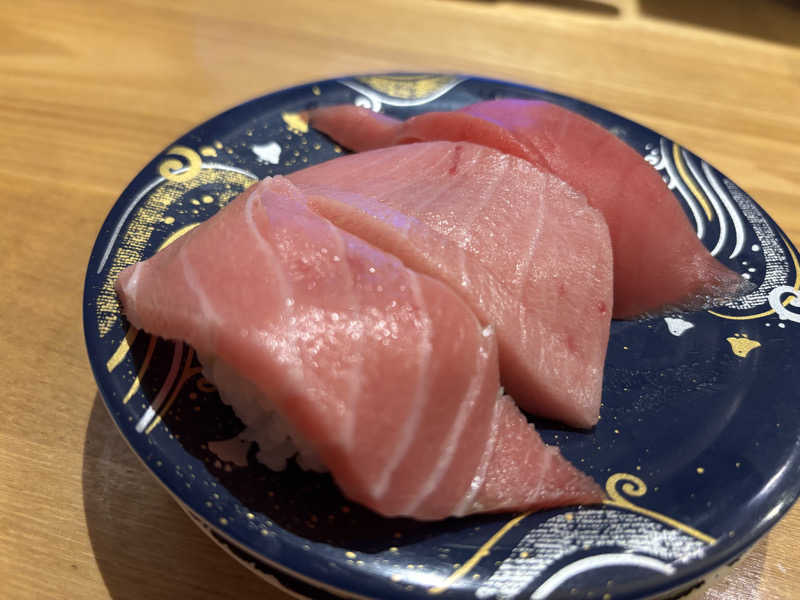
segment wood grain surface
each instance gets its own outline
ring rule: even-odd
[[[287,598],[284,594],[245,570],[210,542],[145,470],[113,426],[97,394],[84,347],[81,321],[82,285],[91,247],[106,213],[131,178],[159,151],[193,126],[242,101],[293,84],[345,74],[381,71],[454,71],[511,79],[579,97],[638,121],[678,141],[732,177],[769,212],[797,244],[800,239],[800,6],[792,0],[669,2],[644,0],[590,1],[385,0],[195,2],[26,0],[5,3],[0,21],[0,337],[2,408],[0,415],[0,598],[164,599],[171,598]],[[697,596],[716,599],[764,600],[800,597],[798,554],[800,508],[796,507],[741,562]]]

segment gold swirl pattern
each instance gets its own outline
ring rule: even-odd
[[[613,503],[622,506],[629,507],[633,505],[621,495],[616,488],[617,484],[622,481],[621,491],[628,496],[639,497],[644,496],[647,491],[647,487],[643,480],[638,477],[631,474],[623,473],[616,473],[609,478],[606,483],[606,492],[611,499],[609,503]]]
[[[647,491],[647,487],[644,481],[634,475],[626,473],[617,473],[608,478],[606,485],[606,492],[610,499],[603,502],[604,504],[636,512],[657,520],[709,544],[713,544],[716,539],[692,527],[665,515],[639,506],[629,501],[623,494],[634,497],[643,497]],[[621,481],[620,491],[616,488]]]
[[[175,155],[183,157],[186,161],[186,164],[179,160],[174,158],[168,158],[164,160],[159,164],[158,169],[159,174],[167,180],[180,183],[188,181],[192,179],[200,172],[202,165],[202,159],[199,154],[192,149],[185,146],[173,146],[167,152],[168,155]]]

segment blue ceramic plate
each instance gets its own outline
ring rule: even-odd
[[[98,387],[119,429],[151,471],[214,538],[245,563],[297,593],[316,598],[346,596],[403,599],[416,597],[469,598],[632,598],[675,595],[700,582],[707,573],[736,559],[788,510],[800,491],[798,371],[792,367],[800,350],[800,272],[796,250],[770,217],[738,186],[700,158],[657,133],[595,106],[542,90],[499,81],[447,75],[381,75],[317,82],[261,97],[219,115],[177,140],[137,175],[113,207],[100,232],[89,263],[85,286],[84,323],[88,350]],[[152,253],[212,214],[258,178],[285,173],[338,156],[343,151],[304,124],[297,112],[321,105],[353,103],[404,118],[426,111],[452,109],[477,101],[506,97],[550,100],[594,120],[632,146],[661,173],[712,254],[759,285],[750,295],[718,310],[643,321],[613,323],[605,374],[603,418],[592,432],[578,432],[538,422],[543,437],[606,487],[606,505],[517,515],[482,516],[431,523],[382,518],[342,497],[328,476],[305,473],[293,466],[275,474],[254,460],[256,447],[238,437],[244,427],[201,375],[193,350],[130,329],[121,316],[112,285],[122,268]]]

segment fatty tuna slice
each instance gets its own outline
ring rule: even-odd
[[[289,178],[309,195],[321,194],[325,202],[312,201],[315,210],[344,229],[398,256],[409,267],[444,281],[466,301],[482,322],[492,324],[497,332],[502,384],[525,411],[579,427],[593,427],[599,416],[603,370],[610,325],[612,298],[611,248],[607,228],[600,214],[587,205],[583,197],[562,181],[520,159],[483,146],[467,143],[434,142],[389,148],[345,156],[290,174]]]
[[[636,151],[599,125],[577,114],[548,102],[506,99],[473,104],[457,111],[425,113],[402,122],[355,106],[338,106],[321,108],[310,112],[311,125],[347,148],[360,151],[400,144],[436,140],[467,141],[482,144],[521,158],[556,175],[584,194],[591,205],[603,213],[610,231],[614,255],[614,318],[627,318],[673,310],[690,310],[704,308],[742,294],[749,288],[748,282],[716,260],[701,243],[682,209],[659,175]]]
[[[562,458],[557,449],[546,446],[509,399],[500,395],[495,337],[445,284],[406,268],[398,259],[343,231],[307,208],[304,194],[284,178],[272,178],[256,184],[213,217],[149,259],[123,270],[116,285],[126,314],[132,325],[169,339],[186,341],[223,378],[228,391],[238,378],[243,388],[257,387],[263,395],[264,410],[277,410],[298,437],[317,454],[345,495],[386,516],[407,516],[425,520],[482,512],[531,509],[602,501],[601,488]],[[236,396],[227,399],[236,408]]]

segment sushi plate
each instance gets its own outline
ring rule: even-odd
[[[675,597],[699,584],[709,573],[734,561],[788,510],[800,492],[798,371],[792,367],[800,348],[800,270],[797,250],[762,208],[729,178],[674,141],[620,116],[572,98],[508,82],[443,74],[397,74],[361,76],[316,82],[263,96],[216,116],[169,145],[136,176],[111,209],[99,233],[87,270],[84,303],[85,339],[98,387],[119,430],[139,457],[205,531],[238,560],[297,595],[314,598],[356,597],[395,599],[434,597],[453,599]],[[748,296],[714,310],[630,322],[613,322],[606,364],[601,422],[591,431],[576,431],[536,420],[540,434],[606,488],[605,504],[532,513],[479,516],[429,523],[381,517],[343,498],[329,476],[304,472],[291,462],[283,472],[272,472],[255,459],[257,447],[243,436],[244,427],[203,376],[192,348],[131,329],[122,316],[112,285],[122,268],[155,252],[212,215],[258,178],[282,174],[341,155],[343,150],[305,124],[300,112],[317,106],[350,103],[404,118],[427,111],[453,109],[478,101],[506,97],[542,99],[562,105],[597,122],[636,149],[662,175],[711,253],[757,285]]]

